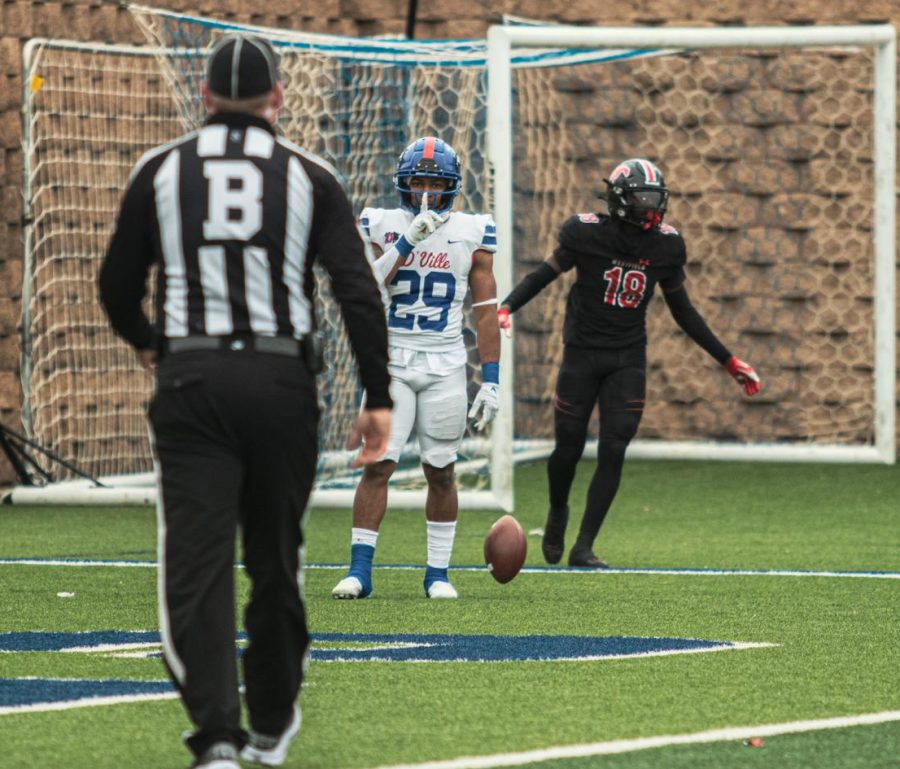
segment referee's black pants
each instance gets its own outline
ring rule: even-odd
[[[159,472],[159,616],[165,663],[196,728],[187,745],[198,755],[214,742],[225,740],[242,747],[247,737],[241,726],[235,636],[234,558],[237,527],[242,528],[245,567],[252,584],[244,619],[249,641],[242,661],[251,729],[264,734],[278,734],[288,725],[302,680],[309,638],[302,595],[301,569],[302,521],[316,470],[318,413],[314,378],[300,358],[244,351],[199,351],[164,356],[158,364],[157,387],[149,412]]]

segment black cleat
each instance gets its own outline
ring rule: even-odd
[[[564,553],[564,537],[569,515],[569,507],[557,509],[551,507],[548,511],[547,519],[542,540],[542,552],[547,564],[558,564]]]
[[[569,567],[577,567],[593,569],[608,569],[609,565],[595,555],[590,548],[579,548],[575,547],[570,552],[568,561]]]

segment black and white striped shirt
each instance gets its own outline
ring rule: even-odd
[[[275,135],[269,122],[245,114],[215,114],[202,128],[145,154],[133,170],[100,276],[100,297],[115,331],[138,349],[159,347],[162,340],[191,336],[283,336],[301,339],[313,328],[313,260],[318,259],[328,272],[358,361],[369,407],[389,405],[386,334],[383,307],[350,204],[328,164]],[[141,311],[149,270],[159,262],[155,325]]]

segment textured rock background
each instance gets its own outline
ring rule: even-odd
[[[664,159],[667,145],[715,146],[721,157],[698,166],[667,168],[678,209],[677,223],[689,239],[690,254],[698,256],[709,250],[733,249],[735,259],[758,267],[758,281],[774,259],[801,262],[812,253],[836,253],[846,272],[866,261],[865,243],[850,227],[841,242],[819,242],[797,225],[821,217],[864,220],[870,192],[860,186],[860,170],[851,162],[840,172],[815,160],[817,147],[835,153],[846,147],[856,159],[866,151],[851,144],[869,126],[859,123],[860,96],[839,60],[816,61],[813,76],[828,84],[843,83],[848,87],[834,90],[845,118],[839,126],[818,121],[816,101],[792,84],[790,69],[772,73],[764,60],[720,63],[716,70],[698,70],[689,63],[665,71],[650,64],[637,68],[637,75],[683,97],[668,100],[664,108],[636,116],[631,99],[618,99],[614,81],[599,100],[592,91],[602,83],[559,82],[559,98],[576,118],[573,128],[591,135],[588,145],[603,170],[638,143],[628,128],[636,119]],[[14,429],[20,428],[19,331],[22,278],[22,163],[21,144],[22,44],[32,36],[142,44],[146,41],[129,13],[113,3],[0,1],[0,330],[0,420]],[[778,3],[726,1],[688,8],[670,0],[607,5],[587,0],[530,0],[497,2],[461,0],[452,4],[420,3],[417,36],[426,39],[479,37],[504,13],[565,23],[678,25],[839,24],[900,21],[900,1]],[[223,0],[190,5],[184,2],[158,3],[173,10],[270,26],[353,35],[403,33],[407,3],[403,0],[315,0],[301,4],[279,0],[263,4]],[[661,361],[684,343],[658,308],[651,319],[651,334],[665,337],[651,348],[651,367],[665,388],[668,404],[649,413],[642,428],[645,436],[719,429],[719,437],[740,436],[740,429],[725,430],[701,408],[690,408],[697,395],[734,386],[732,382],[699,377],[685,387],[676,376],[665,377]],[[521,314],[519,366],[527,366],[529,377],[520,376],[523,418],[549,428],[547,403],[554,370],[540,332],[563,285]],[[832,328],[829,304],[841,307],[865,294],[864,275],[834,283],[833,264],[818,264],[827,274],[797,269],[792,285],[776,285],[783,315],[814,311],[823,327]],[[792,390],[792,377],[803,377],[810,362],[801,340],[770,363],[755,356],[778,321],[765,306],[754,326],[759,347],[728,342],[754,363],[781,370],[768,405],[775,437],[791,435],[790,407],[771,405]],[[692,293],[714,329],[729,312],[729,302],[740,296],[752,312],[753,269],[741,273],[746,285],[699,263],[691,271]],[[534,253],[535,262],[543,258],[563,214],[576,210],[561,203],[551,221],[529,223],[542,247]],[[734,117],[725,148],[715,127],[694,119],[712,110]],[[779,167],[755,161],[764,135],[784,153]],[[835,389],[835,404],[846,396],[840,371],[821,374],[821,387]],[[703,352],[692,348],[683,364],[687,371],[708,365]],[[855,192],[823,204],[816,191],[849,187]],[[523,175],[518,193],[539,194],[543,180]],[[864,307],[856,325],[841,332],[866,336]],[[90,419],[91,403],[62,405]],[[693,187],[707,189],[712,185],[718,194],[698,202]],[[802,118],[806,131],[784,125],[784,116]],[[537,118],[529,129],[538,137],[551,126]],[[846,357],[847,344],[836,339],[833,357]],[[11,470],[1,459],[0,481],[11,481]],[[734,421],[739,425],[741,410],[753,407],[737,402]],[[725,296],[716,307],[702,296]],[[847,424],[856,424],[858,415],[847,414]],[[842,362],[850,367],[861,362],[850,358]],[[588,182],[600,189],[599,177]],[[93,290],[87,277],[84,292]]]

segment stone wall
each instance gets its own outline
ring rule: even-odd
[[[0,421],[14,429],[20,429],[19,338],[22,280],[22,163],[20,112],[22,88],[21,46],[32,36],[140,44],[145,42],[130,14],[116,3],[93,0],[71,0],[67,2],[30,2],[23,0],[5,0],[0,3],[0,215]],[[583,24],[714,25],[900,23],[900,0],[868,0],[864,3],[841,0],[812,0],[789,4],[768,0],[752,3],[735,0],[692,6],[673,0],[639,0],[626,4],[599,3],[594,0],[510,0],[459,0],[453,3],[420,2],[416,35],[423,38],[459,38],[483,36],[489,24],[498,22],[503,13],[555,22]],[[283,0],[272,0],[262,5],[239,0],[207,0],[195,5],[178,0],[158,4],[173,10],[255,24],[350,35],[402,33],[406,25],[406,0],[313,0],[300,4]],[[12,480],[10,466],[0,457],[0,483]]]

